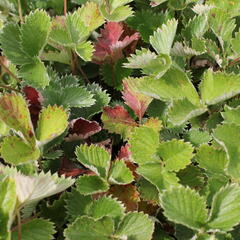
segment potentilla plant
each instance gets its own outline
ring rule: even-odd
[[[146,240],[240,240],[240,152],[239,148],[240,134],[240,20],[240,0],[214,0],[57,0],[2,0],[0,4],[0,153],[0,240]]]

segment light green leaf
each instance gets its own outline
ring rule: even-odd
[[[21,35],[20,37],[23,50],[31,57],[39,56],[39,55],[43,49],[47,42],[48,36],[50,32],[51,22],[50,23],[50,18],[45,11],[40,10],[36,10],[36,11],[31,13],[25,18],[25,22],[21,25],[21,30],[20,28]]]
[[[87,216],[85,216],[77,218],[75,222],[67,227],[64,232],[64,236],[66,237],[66,240],[77,240],[81,239],[85,240],[109,240],[113,233],[114,229],[114,224],[113,220],[109,217],[105,217],[101,219],[97,220]]]
[[[76,183],[77,185],[77,189],[81,194],[86,195],[90,195],[92,194],[106,192],[109,188],[109,186],[107,182],[102,178],[98,176],[82,176],[78,178]]]
[[[180,169],[184,169],[187,165],[191,163],[191,159],[193,158],[193,150],[194,150],[191,144],[189,143],[184,142],[180,140],[173,139],[173,140],[166,142],[160,143],[160,144],[157,151],[158,156],[162,159],[165,166],[165,169],[169,171],[179,171]]]
[[[232,228],[240,222],[240,217],[239,213],[240,209],[240,187],[236,184],[232,184],[224,187],[218,192],[214,195],[213,200],[212,206],[209,219],[208,222],[208,227],[211,229],[218,229],[224,231],[228,231],[232,230]]]
[[[87,215],[97,220],[107,216],[112,218],[116,220],[118,222],[124,215],[125,208],[123,204],[115,199],[108,197],[101,197],[95,201],[90,205],[88,207],[87,211]]]
[[[235,39],[234,37],[231,41],[232,49],[238,54],[240,54],[240,32],[236,32],[238,33],[235,33]]]
[[[48,61],[57,62],[69,65],[71,64],[71,59],[68,53],[64,48],[63,50],[59,51],[50,51],[52,50],[45,52],[43,52],[40,57],[43,61]]]
[[[200,90],[202,98],[203,101],[208,105],[212,105],[228,99],[240,93],[240,77],[239,75],[224,73],[226,72],[212,72],[214,71],[210,69],[204,73],[203,79],[200,85]]]
[[[171,50],[171,56],[185,57],[189,57],[197,55],[199,55],[202,53],[194,49],[194,46],[191,47],[193,48],[191,48],[185,44],[181,42],[176,42],[173,46],[173,48]],[[199,43],[199,38],[198,40],[198,45]]]
[[[36,147],[29,144],[25,142],[20,138],[16,136],[6,136],[0,144],[0,154],[2,158],[3,158],[5,162],[13,165],[17,165],[25,163],[31,161],[36,161],[40,156],[40,150]]]
[[[101,26],[104,22],[104,19],[99,10],[99,8],[97,4],[91,1],[90,2],[88,1],[87,3],[80,8],[78,9],[78,13],[80,16],[85,25],[88,27],[89,31],[92,31],[96,29]]]
[[[233,108],[226,106],[225,106],[224,110],[226,111],[222,112],[221,113],[222,117],[223,115],[224,121],[225,122],[230,124],[231,123],[237,124],[235,125],[240,125],[240,106],[236,107],[238,108]]]
[[[49,36],[50,40],[54,42],[55,43],[62,45],[66,47],[72,47],[75,45],[72,42],[70,35],[67,33],[66,29],[62,28],[64,27],[56,26],[58,27],[53,27],[51,31]]]
[[[134,178],[131,171],[126,165],[124,161],[125,160],[116,160],[112,165],[110,172],[109,178],[109,182],[113,184],[116,184],[123,185],[131,183],[134,179]]]
[[[34,59],[32,63],[24,65],[20,68],[19,72],[20,76],[24,79],[27,84],[36,88],[44,88],[48,85],[50,80],[46,69],[43,63],[37,58],[35,59]]]
[[[190,142],[193,146],[198,147],[203,144],[210,142],[212,138],[211,137],[207,131],[203,131],[199,129],[194,129],[192,128],[191,130],[187,131],[185,136],[184,137],[185,141],[186,141]]]
[[[66,128],[68,124],[68,115],[66,111],[61,107],[55,106],[47,106],[49,107],[43,109],[39,117],[38,126],[36,131],[37,139],[43,143],[49,142],[50,141],[58,136],[63,133]]]
[[[240,179],[240,149],[239,145],[240,137],[239,133],[240,131],[240,126],[238,126],[234,124],[229,124],[225,123],[227,124],[220,125],[216,128],[213,135],[215,139],[219,144],[223,146],[225,151],[226,151],[229,162],[227,170],[228,174],[230,174],[232,178]]]
[[[227,156],[224,150],[220,149],[217,149],[212,146],[205,144],[206,145],[201,145],[197,152],[196,156],[195,157],[196,161],[198,162],[200,167],[205,169],[211,173],[216,173],[225,174],[225,170],[227,169],[228,161]]]
[[[124,239],[124,236],[126,239],[143,240],[151,240],[154,229],[154,225],[153,221],[149,219],[149,217],[141,212],[131,212],[126,215],[123,219],[118,228],[115,234],[117,236],[121,239]]]
[[[1,47],[5,56],[14,64],[20,65],[24,64],[28,64],[32,62],[32,59],[30,58],[26,54],[23,50],[21,45],[20,30],[19,26],[16,24],[11,23],[6,25],[5,25],[0,36]]]
[[[90,41],[86,41],[88,42],[84,42],[77,45],[75,49],[78,56],[82,58],[85,61],[91,61],[92,56],[93,54],[94,48]]]
[[[191,190],[190,188],[186,188],[181,186],[182,187],[174,187],[168,190],[164,191],[160,198],[161,204],[164,210],[164,214],[168,219],[172,221],[186,226],[194,230],[199,230],[204,227],[207,220],[207,214],[206,205],[203,199],[195,190]]]
[[[84,215],[86,215],[87,211],[89,205],[92,204],[92,200],[91,196],[84,196],[78,191],[74,188],[73,188],[71,192],[68,194],[68,198],[66,200],[66,206],[67,212],[71,220],[72,221],[76,219],[78,217]]]
[[[16,195],[15,183],[13,179],[9,178],[4,178],[4,179],[0,181],[0,190],[1,188],[0,195],[0,240],[9,240],[11,239],[10,234],[11,236],[10,231],[11,225],[14,219],[14,211],[17,198]]]
[[[35,145],[35,137],[30,115],[28,108],[27,103],[23,97],[22,95],[18,95],[14,93],[11,93],[0,96],[0,119],[9,127],[15,130],[15,131],[19,131],[22,133],[26,140]]]
[[[92,145],[88,146],[87,144],[83,145],[80,145],[80,146],[76,148],[76,154],[78,161],[82,163],[83,165],[91,170],[101,177],[106,178],[109,170],[110,165],[111,155],[102,147],[96,145]]]
[[[169,120],[172,124],[176,125],[180,125],[193,118],[202,114],[207,111],[207,107],[199,102],[200,103],[194,104],[186,98],[184,98],[182,99],[174,100],[172,104],[173,105],[169,105],[168,114]]]
[[[140,165],[143,164],[151,162],[160,162],[160,159],[156,158],[155,156],[159,143],[159,133],[156,131],[150,128],[145,126],[142,126],[134,129],[136,130],[133,132],[129,141],[130,147],[131,153],[132,151],[133,160]]]
[[[21,240],[52,240],[53,238],[53,234],[56,232],[54,228],[54,224],[51,222],[47,220],[40,218],[38,218],[30,221],[22,225],[22,236]],[[18,234],[17,230],[13,232],[12,240],[18,240]]]
[[[178,24],[177,20],[173,19],[172,19],[167,22],[167,23],[162,25],[160,29],[159,27],[150,38],[150,42],[153,47],[157,52],[159,54],[165,54],[170,55],[170,51],[174,40],[177,28],[177,24]]]
[[[157,187],[159,191],[162,191],[163,189],[167,189],[174,186],[178,186],[178,182],[179,180],[173,172],[169,172],[159,163],[147,163],[149,164],[141,165],[137,168],[138,175],[139,174],[141,175],[151,183]]]

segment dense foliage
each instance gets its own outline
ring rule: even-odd
[[[240,89],[240,0],[88,0],[0,0],[0,7],[0,185],[0,240],[148,240],[240,240],[240,235]]]

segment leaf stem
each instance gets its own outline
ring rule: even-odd
[[[12,87],[0,84],[0,88],[4,88],[9,90],[14,91],[21,93],[21,91],[17,89],[13,88]]]
[[[24,22],[23,19],[22,11],[21,0],[18,0],[18,8],[19,16],[21,24]]]
[[[21,81],[15,74],[11,72],[9,68],[5,65],[2,59],[0,57],[0,64],[5,71],[18,82],[22,82]]]
[[[90,82],[86,74],[81,67],[80,65],[79,68],[79,69],[81,73],[84,78],[86,83],[90,83]]]
[[[17,213],[18,227],[18,240],[21,240],[22,238],[22,230],[21,221],[20,210],[18,210]]]
[[[68,15],[67,14],[67,0],[64,0],[64,16]]]

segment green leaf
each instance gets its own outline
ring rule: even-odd
[[[99,8],[97,4],[91,1],[90,3],[88,0],[88,2],[79,9],[78,8],[78,13],[80,16],[85,25],[88,27],[89,31],[92,31],[96,29],[101,26],[104,22],[104,19],[99,10]]]
[[[208,105],[212,105],[223,101],[233,97],[238,94],[240,93],[240,77],[239,75],[224,73],[226,72],[212,72],[214,71],[210,69],[204,73],[203,79],[200,85],[200,90],[202,98],[203,101]]]
[[[161,204],[164,210],[164,214],[168,219],[172,221],[186,226],[194,230],[199,230],[204,227],[207,220],[207,214],[206,205],[203,199],[196,191],[189,188],[181,187],[174,187],[170,189],[165,191],[160,197]]]
[[[134,178],[131,171],[126,165],[124,161],[125,160],[116,160],[112,165],[110,172],[109,178],[109,182],[113,184],[116,184],[123,185],[131,183],[134,179]]]
[[[68,115],[66,111],[61,107],[55,106],[47,106],[49,107],[43,109],[39,117],[38,126],[36,131],[37,139],[43,143],[49,142],[50,141],[63,133],[66,128],[68,124]]]
[[[232,178],[240,179],[240,151],[239,145],[240,137],[239,133],[240,131],[240,126],[238,126],[234,124],[229,124],[225,123],[227,124],[220,125],[216,128],[213,135],[215,139],[219,144],[223,146],[225,151],[226,151],[229,162],[227,170],[228,174],[230,174]]]
[[[193,146],[198,147],[202,144],[203,144],[207,143],[211,141],[211,137],[207,131],[202,131],[198,129],[192,129],[188,131],[184,137],[185,140],[191,142],[191,143]]]
[[[19,26],[16,24],[11,23],[6,25],[5,25],[0,36],[1,47],[5,56],[14,64],[20,65],[24,64],[28,64],[32,62],[32,59],[27,56],[25,52],[23,50],[21,45],[20,30]]]
[[[77,185],[77,189],[81,194],[86,195],[90,195],[92,194],[106,192],[109,188],[109,186],[107,182],[102,178],[98,176],[82,176],[78,178],[76,183]]]
[[[223,116],[224,120],[224,122],[228,123],[230,123],[228,124],[233,123],[237,125],[240,125],[240,107],[234,108],[230,108],[232,107],[225,106],[224,110],[226,110],[220,114]]]
[[[52,240],[53,238],[53,234],[57,231],[55,231],[53,223],[47,220],[40,218],[39,219],[35,219],[26,223],[22,225],[22,240]],[[12,240],[18,240],[18,235],[17,231],[14,231]]]
[[[50,80],[46,69],[43,63],[37,58],[33,60],[33,62],[22,66],[19,71],[20,76],[23,78],[28,85],[38,88],[44,88],[48,85]]]
[[[0,144],[0,154],[2,158],[3,158],[5,162],[13,165],[17,165],[25,163],[31,161],[37,161],[40,156],[40,150],[36,147],[29,144],[25,142],[20,138],[16,136],[6,136]]]
[[[153,221],[149,219],[149,217],[141,212],[131,212],[126,215],[123,219],[118,228],[115,234],[117,236],[122,240],[124,236],[128,239],[141,240],[151,240],[154,229],[154,225]]]
[[[15,131],[19,131],[22,133],[26,140],[35,145],[35,137],[30,115],[28,108],[27,103],[23,97],[22,95],[18,95],[14,93],[11,93],[0,96],[0,119],[9,127],[15,130]]]
[[[114,229],[114,224],[113,220],[109,217],[105,217],[101,219],[97,220],[87,216],[84,216],[77,218],[75,222],[67,227],[64,232],[64,236],[66,237],[66,240],[77,240],[81,239],[86,240],[84,239],[91,240],[97,240],[95,239],[102,240],[109,240],[113,233]]]
[[[154,32],[153,36],[150,37],[150,42],[153,47],[157,52],[159,54],[165,54],[170,55],[170,51],[175,37],[178,22],[174,19],[170,19],[166,24],[164,24]]]
[[[0,222],[0,239],[3,240],[10,240],[10,231],[11,225],[14,219],[14,212],[17,198],[16,195],[15,183],[13,179],[9,178],[4,178],[4,179],[0,181],[0,190],[1,188],[0,195],[0,217],[1,215]]]
[[[118,222],[124,215],[125,208],[122,203],[118,201],[115,199],[108,197],[101,197],[95,201],[90,205],[88,207],[87,211],[87,215],[97,220],[107,216],[112,218],[116,220]]]
[[[193,150],[194,150],[191,144],[189,143],[184,142],[180,140],[173,139],[173,140],[166,142],[160,143],[160,144],[157,151],[158,156],[162,159],[166,170],[171,171],[179,171],[180,169],[184,169],[187,165],[191,163],[191,159],[193,158]]]
[[[78,191],[77,191],[74,187],[70,193],[68,193],[68,197],[66,200],[66,206],[67,212],[71,220],[72,221],[73,221],[78,217],[86,214],[89,205],[92,204],[92,200],[91,196],[84,196]]]
[[[25,22],[22,24],[20,32],[21,32],[21,36],[20,37],[23,50],[31,57],[39,56],[45,45],[46,45],[51,25],[50,18],[45,11],[40,10],[36,10],[36,11],[31,13],[25,18]]]
[[[63,28],[59,26],[55,26],[57,27],[53,27],[51,31],[49,36],[50,40],[57,44],[62,45],[66,47],[73,47],[74,45],[71,40],[70,36],[66,30],[66,29]]]
[[[92,56],[93,54],[94,48],[90,41],[86,41],[88,42],[84,42],[77,45],[75,49],[78,56],[82,58],[85,61],[91,61]]]
[[[240,54],[240,32],[236,32],[238,33],[235,33],[235,39],[234,37],[231,41],[232,49],[238,54]]]
[[[212,146],[206,145],[201,145],[197,152],[197,153],[195,156],[196,161],[198,162],[200,167],[205,169],[211,173],[224,174],[225,174],[225,170],[227,169],[228,161],[227,156],[224,150],[220,149],[217,149]]]
[[[76,148],[76,152],[77,160],[83,164],[86,168],[88,168],[94,172],[99,176],[106,178],[110,167],[110,163],[111,157],[109,153],[102,147],[96,145],[92,145],[88,146],[87,144],[83,145],[80,145],[80,146]]]
[[[151,162],[159,162],[161,161],[157,158],[155,156],[159,143],[159,133],[156,131],[150,128],[145,126],[142,126],[134,129],[136,130],[133,132],[129,141],[130,147],[131,153],[132,151],[133,160],[140,165],[143,164]]]
[[[213,201],[209,219],[208,222],[208,227],[211,229],[216,229],[224,231],[228,231],[233,229],[232,228],[240,222],[240,217],[238,213],[240,208],[240,187],[236,184],[232,184],[224,187],[218,192],[217,192],[213,198]]]
[[[151,183],[157,187],[159,191],[170,188],[174,186],[178,186],[178,180],[179,180],[173,172],[169,172],[159,163],[147,163],[149,164],[141,165],[137,168],[137,172]]]

